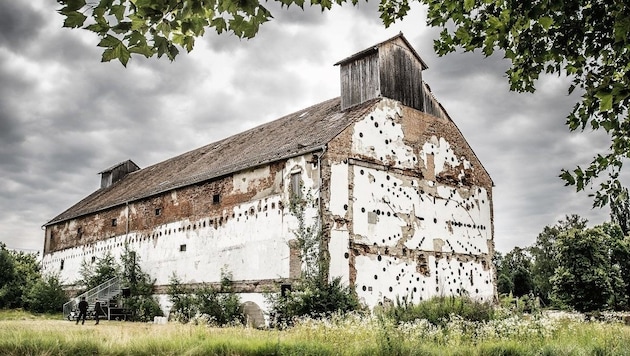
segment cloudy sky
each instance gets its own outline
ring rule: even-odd
[[[189,54],[181,53],[176,60],[133,58],[125,69],[119,62],[100,63],[101,49],[96,47],[99,39],[86,31],[65,29],[56,2],[45,0],[18,1],[0,0],[0,240],[13,249],[39,251],[43,246],[42,225],[100,186],[98,172],[127,158],[144,167],[339,95],[339,68],[332,65],[339,60],[402,32],[430,67],[423,75],[494,179],[495,240],[498,251],[531,245],[542,228],[574,212],[597,224],[608,219],[608,210],[593,210],[587,193],[577,194],[557,177],[561,169],[587,164],[594,153],[607,147],[606,137],[593,132],[570,133],[563,122],[578,97],[566,95],[567,79],[543,76],[535,94],[510,93],[504,73],[508,65],[500,55],[486,58],[479,54],[452,54],[438,58],[431,47],[438,32],[425,26],[423,7],[414,5],[405,21],[385,29],[378,17],[377,2],[362,3],[357,7],[337,7],[323,14],[316,9],[272,9],[275,19],[264,25],[253,40],[241,40],[232,35],[207,33]]]

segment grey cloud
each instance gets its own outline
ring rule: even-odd
[[[4,0],[6,1],[0,1],[0,47],[7,46],[18,52],[24,44],[33,39],[37,35],[41,28],[40,23],[44,21],[44,16],[38,11],[32,8],[28,2]]]

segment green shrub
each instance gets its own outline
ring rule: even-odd
[[[456,315],[467,321],[486,321],[494,319],[494,307],[489,303],[479,302],[467,297],[454,296],[448,297],[435,297],[417,304],[413,304],[404,299],[403,300],[397,299],[395,305],[384,310],[385,315],[390,318],[396,323],[401,323],[410,322],[419,319],[425,319],[434,325],[443,326],[451,319],[451,315]]]
[[[208,322],[213,325],[222,326],[233,324],[243,324],[244,318],[241,307],[241,299],[232,291],[232,278],[231,273],[222,271],[222,277],[220,289],[218,290],[210,286],[205,286],[195,291],[197,309],[200,314],[209,316]]]
[[[233,292],[232,288],[231,273],[223,271],[221,273],[222,279],[220,288],[218,290],[209,285],[204,285],[198,288],[194,289],[183,286],[178,278],[174,273],[171,277],[168,292],[170,301],[173,303],[171,310],[172,319],[183,323],[187,323],[193,320],[197,321],[202,320],[206,323],[218,326],[234,325],[235,324],[243,324],[244,318],[241,308],[241,301],[238,295]]]
[[[23,297],[25,303],[28,307],[28,310],[39,313],[50,313],[61,312],[63,304],[68,301],[68,298],[59,279],[58,275],[44,275],[35,282]]]
[[[292,286],[292,290],[287,292],[285,296],[276,293],[268,296],[268,300],[271,305],[271,309],[272,319],[276,319],[276,323],[284,323],[291,324],[296,318],[305,317],[318,318],[325,317],[329,317],[334,313],[345,313],[353,311],[360,311],[362,308],[355,291],[342,283],[340,278],[336,278],[329,282],[323,282],[321,278],[310,278],[299,281]]]

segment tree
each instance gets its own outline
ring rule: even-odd
[[[163,314],[158,302],[153,297],[154,283],[149,274],[143,271],[139,264],[139,258],[134,250],[129,248],[128,244],[125,244],[123,253],[120,258],[121,262],[120,273],[122,284],[130,288],[130,297],[125,298],[125,308],[132,310],[131,318],[135,321],[149,321],[153,320],[154,316],[162,316]]]
[[[79,272],[81,279],[79,283],[84,286],[87,291],[117,276],[119,272],[119,267],[113,255],[108,251],[101,257],[96,259],[94,263],[89,263],[85,260],[82,261],[81,267]]]
[[[570,130],[590,128],[605,130],[611,139],[610,152],[597,154],[587,168],[578,167],[571,171],[563,170],[560,176],[567,185],[575,185],[577,192],[596,182],[600,174],[608,174],[594,195],[594,206],[603,207],[621,190],[621,184],[618,178],[624,159],[630,157],[630,119],[629,115],[630,95],[630,49],[630,7],[626,1],[603,0],[549,1],[510,1],[470,0],[461,1],[420,0],[429,5],[428,24],[445,27],[435,43],[436,52],[441,55],[452,52],[459,48],[468,51],[481,50],[486,57],[499,49],[512,64],[507,73],[511,90],[522,92],[534,92],[536,80],[542,72],[564,74],[573,80],[567,91],[571,94],[577,87],[583,95],[566,119]]]
[[[170,314],[174,319],[183,323],[188,323],[197,313],[196,298],[192,289],[182,284],[181,280],[174,271],[169,279],[169,283],[167,291],[169,298],[169,300],[172,304]]]
[[[614,271],[619,271],[623,284],[614,284],[615,294],[611,305],[616,309],[622,309],[627,310],[630,305],[630,238],[619,225],[614,223],[604,223],[602,226],[603,231],[609,236],[608,242],[611,267]]]
[[[618,194],[610,200],[610,205],[611,213],[610,211],[611,222],[615,223],[620,227],[622,231],[624,236],[630,235],[630,196],[627,188],[624,187],[620,189]]]
[[[554,293],[560,302],[583,312],[613,308],[620,293],[625,286],[622,277],[622,272],[617,264],[612,263],[610,249],[610,236],[606,234],[605,227],[599,226],[594,228],[581,230],[573,229],[558,235],[558,266],[552,279]]]
[[[515,296],[519,297],[524,295],[528,295],[533,289],[533,285],[531,271],[532,267],[531,258],[525,249],[519,247],[515,247],[503,257],[500,253],[495,259],[495,264],[497,271],[498,280],[497,287],[498,292],[502,294],[507,294],[511,293]]]
[[[15,282],[16,276],[14,259],[9,250],[6,249],[6,245],[0,242],[0,269],[3,273],[0,273],[0,308],[10,308],[15,301],[19,299],[17,286]]]
[[[83,28],[97,34],[101,39],[97,46],[105,48],[102,57],[102,61],[118,60],[125,66],[133,54],[149,57],[156,55],[160,57],[165,55],[172,61],[179,52],[178,46],[189,52],[193,49],[195,38],[203,35],[207,29],[213,28],[217,33],[230,32],[241,38],[252,38],[257,34],[260,25],[270,20],[274,16],[257,0],[234,1],[230,0],[114,0],[101,0],[88,3],[84,0],[57,0],[63,7],[57,11],[65,17],[63,26],[71,28]],[[311,5],[320,6],[322,10],[330,9],[333,4],[332,0],[311,0]],[[284,6],[296,5],[303,8],[305,0],[276,0]],[[339,5],[348,0],[333,0]],[[351,0],[354,5],[359,0]]]
[[[559,235],[573,229],[580,230],[585,230],[588,221],[575,214],[565,216],[564,220],[560,220],[553,226],[545,226],[543,230],[537,237],[535,244],[528,249],[533,258],[532,269],[532,279],[535,294],[540,297],[544,304],[549,304],[552,300],[552,286],[551,279],[558,265],[557,256],[558,258],[558,250],[557,241]]]
[[[42,275],[31,287],[24,296],[25,304],[27,304],[30,311],[41,313],[50,313],[61,312],[63,304],[67,302],[68,298],[64,290],[58,275]]]
[[[13,308],[28,307],[25,297],[29,289],[41,278],[40,274],[41,270],[37,254],[18,251],[8,250],[4,244],[0,243],[0,274],[0,307],[5,308]]]

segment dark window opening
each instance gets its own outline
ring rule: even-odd
[[[78,227],[77,230],[77,235],[79,239],[82,237],[83,232],[82,227]]]
[[[117,226],[117,219],[115,218],[111,220],[111,226]]]
[[[91,263],[94,263],[96,261],[96,257],[94,256],[92,256],[91,259]]]
[[[60,270],[63,270],[64,266],[64,260],[61,260],[60,263]]]
[[[187,248],[186,244],[182,244],[181,246],[180,244],[180,252],[185,252]]]
[[[213,204],[219,204],[220,202],[220,194],[214,194],[213,197]]]
[[[163,209],[159,208],[156,208],[155,210],[155,214],[156,216],[160,216],[161,214],[161,210]]]

